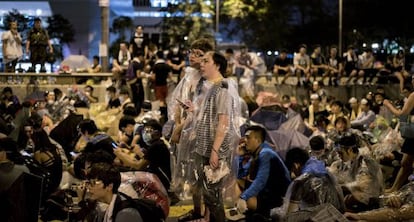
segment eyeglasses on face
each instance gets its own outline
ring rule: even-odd
[[[85,183],[87,186],[93,186],[101,184],[102,184],[104,183],[100,180],[96,179],[88,179],[90,180],[86,180]]]
[[[193,49],[191,50],[189,50],[188,53],[190,56],[193,56],[197,58],[200,58],[204,56],[204,52],[200,51],[202,50]]]

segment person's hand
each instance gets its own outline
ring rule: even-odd
[[[391,102],[387,99],[386,98],[383,102],[383,104],[384,106],[389,107],[391,104]]]
[[[361,218],[357,213],[345,212],[344,215],[347,219],[352,220],[353,220],[357,221],[361,219]]]
[[[53,47],[49,47],[49,53],[52,54],[53,52]]]
[[[402,204],[400,198],[396,195],[391,195],[390,197],[389,195],[388,201],[387,199],[386,205],[394,208],[398,208],[401,207]]]
[[[217,152],[213,150],[215,148],[212,148],[211,154],[210,156],[210,160],[209,162],[212,169],[217,169],[219,166],[218,151]]]
[[[236,204],[236,207],[240,213],[245,213],[243,212],[247,211],[247,202],[244,200],[240,198],[239,198]]]

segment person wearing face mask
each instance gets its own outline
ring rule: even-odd
[[[113,150],[113,144],[114,142],[111,137],[104,133],[98,130],[98,129],[94,121],[89,119],[83,119],[79,124],[77,128],[82,140],[86,141],[86,145],[81,152],[86,153],[94,153],[100,150],[106,152],[112,156],[114,159],[115,157]]]
[[[123,165],[132,169],[137,170],[141,170],[150,172],[158,176],[158,177],[164,186],[167,191],[170,187],[171,176],[170,157],[170,152],[166,144],[162,139],[162,127],[155,119],[150,119],[144,123],[144,128],[142,134],[142,138],[145,143],[149,146],[144,156],[137,155],[133,157],[124,152],[120,149],[115,149],[114,152],[117,157],[122,161]]]
[[[45,96],[46,104],[46,108],[50,114],[53,114],[55,111],[57,107],[57,104],[55,100],[55,93],[52,91],[45,91]]]
[[[17,29],[18,25],[16,21],[12,21],[9,23],[10,29],[10,30],[2,33],[2,41],[3,45],[2,49],[3,55],[3,61],[5,65],[5,72],[14,73],[17,62],[22,56],[23,55],[22,48],[22,39]]]
[[[126,88],[122,88],[119,93],[119,97],[118,98],[120,102],[120,109],[123,110],[126,108],[124,107],[130,106],[134,107],[134,104],[131,99],[129,95],[129,90]]]
[[[167,56],[167,64],[171,67],[172,71],[173,74],[177,76],[177,82],[179,82],[181,78],[181,74],[183,69],[185,66],[185,60],[184,56],[180,51],[179,46],[175,45],[173,46],[172,46],[170,51]]]
[[[111,86],[106,89],[107,95],[106,102],[107,100],[107,105],[106,109],[109,110],[109,109],[118,108],[121,104],[120,99],[117,97],[116,92],[116,88],[112,86]]]
[[[85,87],[83,92],[82,93],[83,97],[82,101],[83,99],[88,105],[89,107],[90,103],[94,103],[98,102],[98,98],[97,97],[93,95],[94,88],[92,86],[88,85],[86,86]]]

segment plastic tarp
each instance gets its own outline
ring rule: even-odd
[[[91,67],[91,65],[88,59],[83,55],[71,55],[69,56],[61,62],[61,67],[66,66],[70,66],[68,67],[72,70],[83,69],[87,69]]]

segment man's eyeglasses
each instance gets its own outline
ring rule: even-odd
[[[204,56],[204,53],[200,50],[196,50],[192,49],[194,50],[189,50],[188,53],[190,56],[193,56],[197,58],[200,58]]]
[[[91,180],[86,180],[85,183],[87,186],[93,186],[98,185],[104,183],[100,180],[96,179],[89,179]]]

